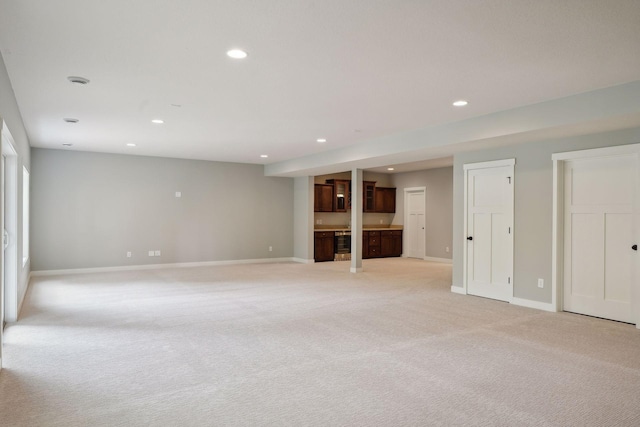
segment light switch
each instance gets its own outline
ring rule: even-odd
[[[182,192],[179,191],[175,192],[175,196],[176,198],[180,198],[181,197],[181,193]]]

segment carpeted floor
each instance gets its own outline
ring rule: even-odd
[[[365,260],[363,274],[349,274],[349,263],[244,265],[34,278],[19,322],[6,328],[5,368],[0,375],[0,426],[490,426],[640,426],[640,333],[634,326],[566,313],[548,313],[450,292],[451,268],[447,265],[407,259]]]

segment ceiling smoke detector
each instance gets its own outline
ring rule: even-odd
[[[66,78],[71,82],[71,83],[81,85],[85,85],[89,83],[91,81],[88,79],[83,77],[75,76],[70,76]]]
[[[64,118],[63,120],[68,123],[78,123],[79,121],[79,119],[75,118]]]

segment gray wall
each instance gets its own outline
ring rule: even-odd
[[[451,259],[453,247],[452,237],[453,219],[453,167],[447,167],[406,173],[397,173],[392,176],[393,184],[397,189],[396,198],[396,213],[392,224],[404,224],[404,189],[412,187],[426,187],[425,238],[425,256],[437,258]],[[448,246],[449,252],[445,251]]]
[[[293,178],[264,177],[263,166],[254,165],[42,149],[32,149],[32,220],[31,225],[33,270],[67,269],[169,263],[293,257]],[[148,257],[148,250],[161,250],[161,257]],[[125,256],[128,250],[134,254],[130,259]],[[174,197],[177,190],[183,194],[181,198]]]
[[[30,268],[30,262],[23,266],[21,261],[23,248],[22,228],[23,182],[22,170],[25,166],[30,172],[30,145],[22,119],[8,75],[5,66],[4,61],[0,55],[0,131],[2,128],[2,121],[5,122],[14,140],[17,157],[18,179],[18,200],[17,227],[19,231],[17,236],[9,236],[17,241],[18,263],[18,306],[20,306],[26,292]]]
[[[553,153],[635,143],[640,143],[640,128],[619,131],[543,141],[482,151],[459,154],[454,158],[454,226],[453,230],[454,248],[453,286],[463,286],[463,252],[466,242],[463,235],[464,215],[464,183],[463,164],[511,158],[516,158],[515,172],[514,265],[514,296],[535,301],[551,303],[552,195],[552,162],[551,157]],[[542,289],[537,287],[537,278],[543,278],[546,286]]]

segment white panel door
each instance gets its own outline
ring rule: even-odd
[[[425,191],[417,191],[407,192],[407,205],[408,227],[405,234],[407,241],[407,257],[424,259],[425,251]]]
[[[480,296],[509,302],[513,296],[512,272],[513,262],[513,166],[499,166],[467,170],[466,195],[466,228],[467,232],[466,251],[466,273],[467,293]]]
[[[619,155],[600,158],[591,158],[567,161],[564,170],[564,282],[563,309],[568,311],[631,323],[635,323],[632,315],[631,296],[636,254],[631,247],[636,244],[634,234],[634,199],[636,190],[637,160],[636,155]]]

